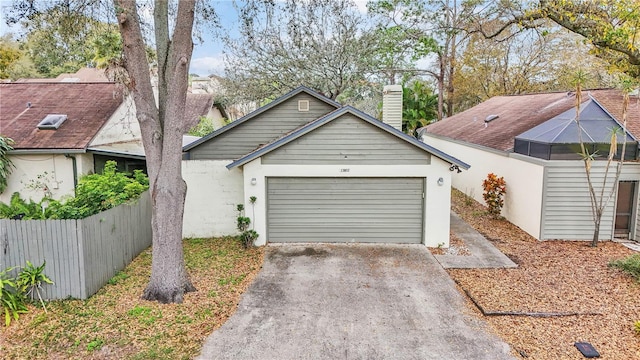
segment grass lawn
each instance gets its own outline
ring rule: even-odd
[[[188,239],[184,241],[185,260],[191,279],[198,291],[186,294],[184,303],[164,305],[139,299],[149,278],[151,263],[151,250],[147,249],[89,300],[71,300],[47,302],[47,311],[30,305],[30,311],[8,327],[0,329],[0,359],[190,359],[198,355],[203,342],[212,331],[222,325],[234,312],[243,293],[262,266],[264,248],[243,249],[239,240],[231,237],[206,239]]]

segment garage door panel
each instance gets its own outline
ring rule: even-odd
[[[420,178],[269,178],[267,198],[268,206],[267,230],[268,241],[273,242],[379,242],[418,243],[422,242],[423,216],[423,189],[424,179]]]
[[[395,243],[397,242],[406,243],[403,239],[412,235],[411,233],[404,233],[396,231],[379,231],[374,234],[362,235],[366,234],[368,229],[364,228],[356,229],[349,227],[329,229],[317,229],[323,231],[309,233],[309,229],[293,227],[283,231],[284,237],[278,242],[347,242],[370,243]],[[297,236],[294,234],[299,234],[305,232],[309,234],[302,236]],[[356,233],[354,230],[360,230]]]

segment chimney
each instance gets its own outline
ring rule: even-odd
[[[403,93],[401,85],[386,85],[383,89],[383,106],[382,121],[387,124],[392,126],[402,132],[402,106]]]

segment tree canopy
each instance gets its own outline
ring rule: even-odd
[[[517,1],[503,1],[494,6],[494,15],[490,20],[477,18],[475,30],[481,33],[488,38],[500,36],[504,30],[515,24],[524,29],[540,28],[545,26],[543,20],[548,19],[558,26],[580,35],[592,46],[592,53],[608,62],[611,70],[625,73],[633,78],[640,79],[640,3],[636,0],[563,0],[557,1],[540,0],[533,2],[521,3]],[[485,27],[491,21],[497,21],[501,26]]]
[[[300,85],[306,85],[332,99],[366,84],[372,71],[374,52],[377,45],[375,39],[365,26],[366,20],[351,0],[333,0],[303,1],[288,0],[280,2],[264,1],[248,2],[239,9],[240,34],[238,38],[226,37],[225,71],[231,92],[241,93],[251,100],[260,101],[278,96]]]

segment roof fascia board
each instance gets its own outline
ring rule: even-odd
[[[250,161],[278,148],[323,125],[347,113],[350,113],[387,132],[447,162],[457,165],[466,170],[471,167],[464,162],[410,136],[403,133],[391,126],[360,111],[350,106],[345,106],[316,120],[311,122],[295,131],[233,162],[226,167],[229,169],[243,165]]]
[[[299,86],[299,87],[267,104],[240,118],[204,137],[184,147],[183,146],[183,151],[188,151],[211,139],[236,127],[267,111],[297,95],[304,92],[324,102],[337,108],[341,108],[341,105],[335,101],[328,98],[304,86]]]
[[[347,106],[352,113],[373,125],[423,150],[428,152],[445,161],[458,166],[466,170],[470,168],[470,165],[427,144],[413,137],[402,132],[390,125],[372,117],[369,115],[357,109],[350,106]]]
[[[125,158],[137,159],[142,160],[146,160],[146,156],[144,155],[140,155],[123,152],[106,150],[100,149],[89,148],[88,147],[87,152],[93,153],[98,155],[115,156]]]
[[[79,154],[86,153],[86,149],[15,149],[8,152],[9,155],[36,154]]]
[[[475,149],[484,151],[489,152],[493,154],[504,156],[509,156],[510,151],[505,151],[478,144],[473,143],[437,134],[428,132],[423,133],[423,137],[426,136],[450,142]]]

